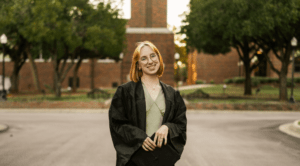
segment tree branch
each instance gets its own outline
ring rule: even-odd
[[[266,58],[269,63],[272,70],[275,71],[279,76],[280,74],[279,70],[276,69],[270,59],[268,55],[265,55]]]
[[[75,55],[73,52],[71,59],[71,63],[69,64],[67,68],[62,75],[59,81],[62,82],[63,82],[63,81],[67,75],[67,74],[74,64],[74,59]]]

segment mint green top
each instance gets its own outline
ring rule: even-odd
[[[153,100],[144,84],[142,84],[143,86],[145,96],[146,106],[146,133],[149,137],[159,129],[162,124],[163,117],[165,112],[165,100],[162,88],[160,88],[160,90],[155,100]]]

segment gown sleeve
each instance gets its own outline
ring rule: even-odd
[[[109,124],[112,140],[115,148],[117,152],[117,165],[125,165],[129,160],[133,153],[142,145],[144,141],[147,137],[147,134],[141,129],[136,126],[132,125],[132,123],[129,119],[128,116],[136,116],[134,115],[128,115],[128,111],[126,107],[126,102],[130,102],[126,96],[123,87],[118,87],[117,91],[113,97],[110,108],[109,109]]]
[[[179,153],[181,155],[183,151],[184,147],[184,146],[186,143],[186,131],[187,125],[186,110],[186,106],[178,90],[175,93],[175,110],[174,117],[172,120],[165,123],[163,124],[169,127],[169,137],[171,142],[175,148]]]

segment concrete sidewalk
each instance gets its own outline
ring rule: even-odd
[[[292,123],[282,124],[284,125],[279,126],[279,129],[280,131],[292,136],[299,138],[300,138],[300,127],[299,122],[300,120],[297,120]]]
[[[191,85],[179,86],[179,90],[183,90],[194,89],[203,88],[215,86],[214,84],[197,84],[195,85]],[[175,86],[174,89],[177,89]]]
[[[6,132],[4,131],[8,130],[8,126],[4,124],[0,124],[0,133],[2,132]]]

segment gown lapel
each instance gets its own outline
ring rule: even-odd
[[[165,105],[166,105],[165,109],[165,113],[163,119],[162,124],[166,123],[167,120],[170,114],[171,108],[172,110],[173,104],[172,99],[170,95],[171,94],[166,87],[166,85],[162,82],[160,80],[160,84],[162,88],[164,94],[165,100]]]
[[[136,103],[136,109],[138,125],[142,130],[146,131],[146,111],[145,94],[142,85],[141,81],[139,81],[135,84],[134,91],[134,95]]]

